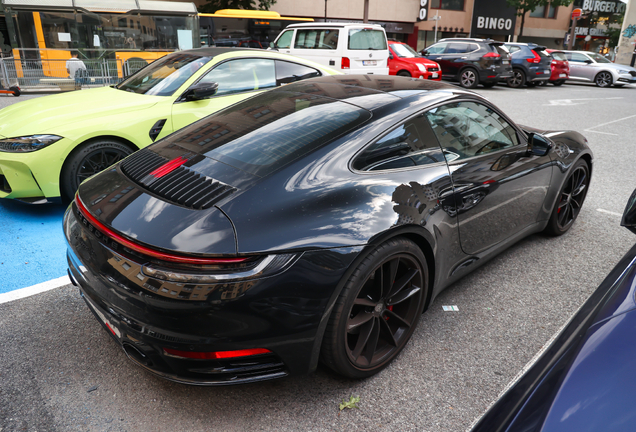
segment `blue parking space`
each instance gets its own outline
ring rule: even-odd
[[[0,200],[0,294],[26,287],[66,275],[66,246],[62,230],[62,219],[66,207],[61,205],[32,206],[8,200]]]

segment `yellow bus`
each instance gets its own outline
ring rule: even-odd
[[[311,18],[285,17],[274,11],[227,9],[217,11],[213,14],[199,13],[199,29],[201,46],[220,46],[260,48],[267,48],[270,42],[273,42],[279,33],[290,24],[315,21]]]
[[[6,27],[0,33],[4,41],[1,45],[5,56],[10,54],[24,66],[28,60],[40,63],[45,76],[58,77],[68,77],[64,64],[74,52],[79,52],[81,60],[108,59],[118,60],[118,74],[122,76],[121,65],[128,60],[137,59],[143,63],[152,61],[176,50],[196,47],[200,44],[198,33],[198,15],[194,3],[146,0],[121,0],[98,2],[91,0],[2,0]]]

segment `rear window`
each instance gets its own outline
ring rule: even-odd
[[[170,139],[164,141],[166,145],[175,144],[258,176],[267,175],[297,158],[315,150],[366,121],[371,116],[368,111],[347,103],[328,98],[300,93],[281,91],[271,91],[241,102],[182,129]]]
[[[348,49],[353,50],[387,50],[387,40],[384,32],[380,30],[366,29],[350,29],[349,32]]]
[[[564,53],[560,52],[552,52],[551,55],[555,60],[563,61],[567,61],[567,59]]]
[[[534,49],[533,51],[539,55],[541,57],[551,57],[551,55],[544,50],[543,49],[539,50],[540,49]]]

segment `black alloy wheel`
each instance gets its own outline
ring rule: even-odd
[[[349,279],[335,305],[325,334],[321,356],[324,363],[339,374],[352,378],[361,378],[373,375],[383,369],[398,355],[412,335],[422,313],[427,296],[428,279],[425,258],[418,246],[408,240],[399,238],[390,240],[371,252],[360,264]]]
[[[609,72],[604,71],[599,73],[598,73],[595,78],[595,82],[597,86],[604,88],[605,87],[609,87],[611,86],[613,82],[613,78],[611,73]]]
[[[471,68],[467,68],[462,71],[460,75],[460,85],[465,88],[474,89],[479,83],[479,78],[478,74],[475,70]]]
[[[558,196],[549,222],[546,228],[546,232],[553,235],[561,235],[568,231],[575,221],[579,214],[587,194],[590,178],[588,164],[583,160],[579,160],[572,168],[561,189]]]
[[[73,197],[81,182],[115,164],[133,152],[129,147],[117,141],[111,140],[100,140],[87,143],[77,148],[65,162],[61,178],[60,190],[64,199],[70,201]]]
[[[508,86],[514,88],[518,88],[522,87],[525,83],[526,81],[526,77],[524,72],[518,69],[514,69],[513,72],[513,76],[508,78],[507,81]]]

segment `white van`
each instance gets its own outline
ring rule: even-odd
[[[289,25],[270,45],[270,49],[276,50],[310,60],[348,74],[380,74],[389,75],[388,63],[389,54],[386,33],[379,24],[326,23],[306,23]]]

